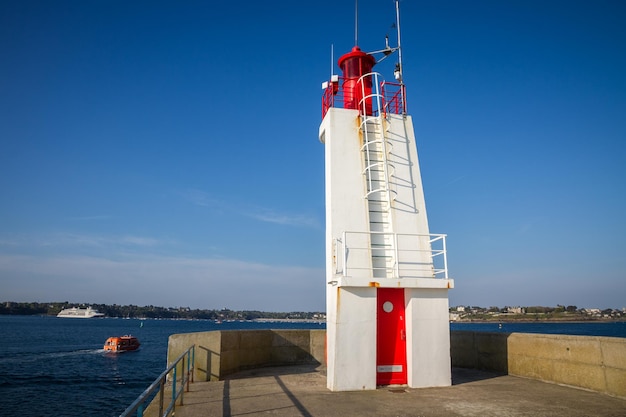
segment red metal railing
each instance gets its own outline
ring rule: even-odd
[[[383,109],[384,113],[398,114],[402,114],[406,113],[405,84],[391,83],[383,81],[382,80],[380,88],[383,99]]]
[[[379,95],[381,99],[381,109],[373,109],[373,114],[401,114],[406,113],[405,86],[402,84],[383,81],[379,82],[373,82],[371,96]],[[353,108],[354,90],[346,92],[345,85],[347,80],[343,77],[334,76],[332,80],[328,82],[322,96],[322,120],[330,107],[341,108]],[[370,76],[374,79],[379,79],[377,74],[369,74],[364,77]],[[356,84],[361,87],[361,81]],[[363,113],[363,109],[359,108],[360,112]]]

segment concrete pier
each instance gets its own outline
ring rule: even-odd
[[[333,392],[326,388],[325,348],[325,330],[258,330],[253,331],[219,331],[172,335],[169,340],[168,361],[192,344],[196,346],[195,382],[184,396],[184,405],[176,407],[176,417],[269,415],[273,416],[334,417],[368,416],[385,417],[412,416],[481,416],[531,417],[535,416],[572,417],[581,416],[626,416],[626,338],[509,333],[489,333],[456,331],[451,333],[452,386],[413,389],[405,386],[387,386],[372,390]]]
[[[468,368],[490,371],[587,389],[626,399],[626,338],[514,333],[496,333],[461,331],[452,331],[450,339],[450,354],[452,366],[459,368]],[[243,370],[272,366],[310,364],[325,365],[325,330],[253,330],[247,331],[214,331],[172,335],[169,340],[168,359],[169,364],[191,345],[196,345],[195,381],[216,381]]]
[[[414,389],[399,387],[389,387],[366,391],[332,392],[326,388],[326,378],[323,368],[312,365],[294,365],[296,366],[263,368],[232,374],[223,381],[192,383],[190,392],[185,393],[185,405],[176,407],[176,417],[201,417],[208,416],[223,417],[246,416],[315,417],[454,417],[458,416],[495,417],[589,417],[593,416],[622,417],[626,415],[626,400],[584,390],[522,378],[483,371],[458,368],[452,368],[452,386]]]

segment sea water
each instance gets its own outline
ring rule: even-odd
[[[247,329],[288,329],[292,328],[325,329],[324,323],[258,322],[240,321],[217,323],[207,320],[151,320],[103,318],[85,319],[27,316],[0,316],[0,416],[49,417],[119,416],[166,368],[168,337],[172,334],[216,330]],[[141,346],[138,351],[119,354],[105,353],[102,346],[108,337],[131,334],[139,339]]]
[[[325,329],[324,323],[260,322],[239,321],[219,323],[207,320],[150,320],[128,319],[63,319],[54,317],[24,316],[0,316],[0,416],[47,417],[119,416],[166,368],[167,343],[170,334],[216,330],[251,329]],[[626,337],[626,322],[592,322],[588,323],[452,323],[450,329],[498,332],[525,332]],[[120,354],[105,353],[101,347],[109,336],[132,334],[141,341],[140,351]]]

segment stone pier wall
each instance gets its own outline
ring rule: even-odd
[[[168,364],[174,360],[191,345],[195,345],[195,369],[194,380],[199,381],[219,380],[228,375],[242,370],[267,366],[279,366],[283,365],[325,363],[325,330],[234,330],[230,331],[213,331],[170,335],[168,349]]]
[[[451,350],[452,366],[489,370],[532,379],[578,387],[626,398],[626,338],[515,333],[496,333],[453,331],[451,335]]]

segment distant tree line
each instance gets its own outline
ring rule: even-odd
[[[238,311],[227,309],[192,309],[188,307],[160,307],[151,305],[147,306],[95,304],[81,304],[65,302],[50,302],[46,303],[26,302],[1,302],[0,307],[0,315],[45,315],[56,316],[62,309],[76,307],[90,307],[102,313],[107,317],[169,319],[197,319],[220,320],[243,320],[266,319],[307,319],[311,320],[325,318],[324,312],[284,312]]]

